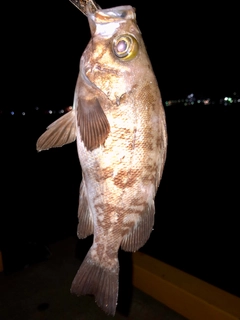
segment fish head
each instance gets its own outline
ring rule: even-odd
[[[114,97],[118,97],[131,90],[135,81],[145,73],[144,69],[149,68],[151,64],[147,55],[142,37],[136,21],[136,16],[135,9],[131,6],[120,6],[108,9],[99,9],[94,12],[88,12],[87,15],[91,32],[91,39],[85,51],[82,56],[80,66],[80,72],[83,78],[88,81],[91,85],[100,89],[110,100],[114,100]]]

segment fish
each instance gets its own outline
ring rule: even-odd
[[[119,282],[119,266],[118,255],[119,249],[134,252],[143,246],[149,238],[154,225],[155,207],[154,201],[162,176],[167,154],[167,130],[165,113],[159,88],[136,18],[136,9],[129,5],[103,9],[93,1],[69,0],[87,16],[91,33],[90,40],[80,59],[79,73],[74,94],[72,110],[65,114],[50,125],[37,141],[36,147],[38,151],[46,150],[76,141],[78,155],[82,171],[79,195],[77,237],[81,239],[93,234],[93,242],[73,280],[70,291],[78,296],[89,294],[94,295],[96,303],[105,313],[114,316],[116,312]]]

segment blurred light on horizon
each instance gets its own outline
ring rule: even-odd
[[[214,100],[214,99],[205,96],[200,96],[197,94],[191,93],[184,98],[180,98],[176,99],[163,101],[164,107],[177,106],[194,106],[198,105],[198,107],[202,105],[205,106],[209,106],[217,104],[227,106],[232,106],[239,105],[240,101],[240,94],[234,91],[231,95],[226,95]],[[28,107],[27,110],[18,110],[14,108],[13,110],[6,108],[0,108],[0,116],[10,115],[11,116],[23,116],[30,117],[28,116],[58,115],[62,115],[69,112],[69,111],[73,110],[73,106],[69,106],[65,108],[57,109],[49,109],[45,106],[46,107],[33,106],[32,109]]]

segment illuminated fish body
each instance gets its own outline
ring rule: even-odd
[[[80,239],[92,234],[94,235],[93,243],[73,281],[71,291],[77,295],[93,294],[98,305],[108,314],[115,315],[118,293],[118,276],[119,272],[118,251],[120,247],[126,251],[137,251],[148,239],[153,228],[155,211],[154,200],[161,178],[166,157],[167,139],[165,115],[159,90],[136,20],[135,11],[131,6],[122,6],[103,10],[98,7],[93,10],[87,8],[85,12],[88,18],[92,37],[81,58],[80,69],[74,96],[73,110],[51,124],[37,142],[37,150],[43,150],[64,145],[77,139],[77,148],[82,170],[82,180],[80,188],[80,199],[78,213],[79,224],[77,234]]]

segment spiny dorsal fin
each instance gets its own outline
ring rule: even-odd
[[[37,151],[47,150],[54,147],[60,147],[66,144],[68,144],[76,140],[76,129],[75,110],[72,110],[55,121],[47,127],[47,129],[40,137],[37,141],[36,147]]]
[[[110,126],[107,118],[97,98],[88,100],[86,99],[79,99],[78,108],[78,113],[77,118],[80,129],[81,138],[87,150],[91,151],[97,148],[104,143],[107,138],[110,131]]]

